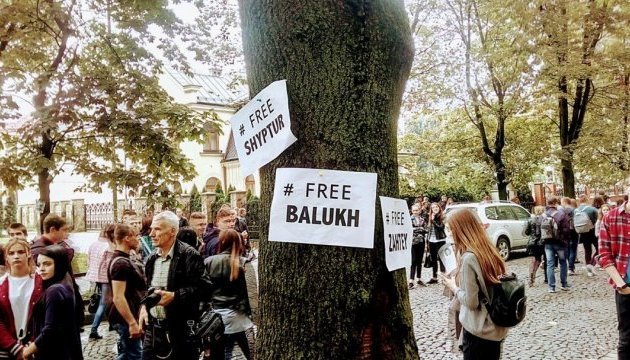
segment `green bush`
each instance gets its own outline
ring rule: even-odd
[[[189,213],[198,212],[202,211],[202,199],[200,194],[196,186],[197,185],[193,185],[192,189],[191,189],[189,205]]]
[[[260,239],[261,216],[261,201],[257,198],[253,197],[247,202],[245,206],[247,210],[247,219],[248,229],[249,235],[251,239]]]

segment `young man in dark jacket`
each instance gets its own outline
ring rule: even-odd
[[[149,256],[146,263],[145,270],[147,282],[150,288],[157,289],[153,292],[161,297],[157,305],[149,309],[143,305],[140,310],[140,324],[145,330],[142,358],[147,359],[161,358],[176,359],[199,359],[200,350],[193,336],[193,331],[200,314],[200,302],[204,294],[209,294],[211,287],[210,281],[204,277],[204,267],[202,258],[196,250],[186,244],[176,241],[176,237],[179,227],[179,219],[173,212],[165,211],[155,216],[151,225],[151,239],[157,251]]]
[[[556,237],[549,239],[545,239],[545,251],[547,260],[548,293],[555,293],[555,289],[556,281],[554,271],[554,264],[553,259],[557,254],[560,270],[561,290],[569,290],[569,285],[567,282],[567,248],[571,235],[569,219],[565,212],[558,208],[559,202],[556,197],[549,197],[547,200],[547,206],[545,212],[546,216],[552,218],[557,227]]]

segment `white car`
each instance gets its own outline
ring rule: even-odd
[[[509,259],[511,251],[526,248],[528,241],[528,237],[525,233],[526,225],[532,214],[520,205],[506,201],[492,201],[494,202],[474,203],[465,203],[450,205],[445,210],[445,215],[456,209],[466,208],[476,212],[488,234],[493,244],[497,249],[501,257],[505,260]]]

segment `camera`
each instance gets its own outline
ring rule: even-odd
[[[151,309],[152,308],[158,304],[161,299],[161,295],[155,293],[156,288],[153,288],[153,287],[148,289],[147,295],[141,300],[140,304],[144,304],[147,310]]]

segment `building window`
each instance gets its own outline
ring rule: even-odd
[[[205,133],[204,140],[204,144],[203,151],[206,152],[220,152],[219,143],[219,134],[217,130],[215,129],[211,129]]]
[[[219,179],[215,177],[212,177],[208,179],[206,183],[205,190],[206,192],[215,193],[217,186],[221,186],[221,183]]]

